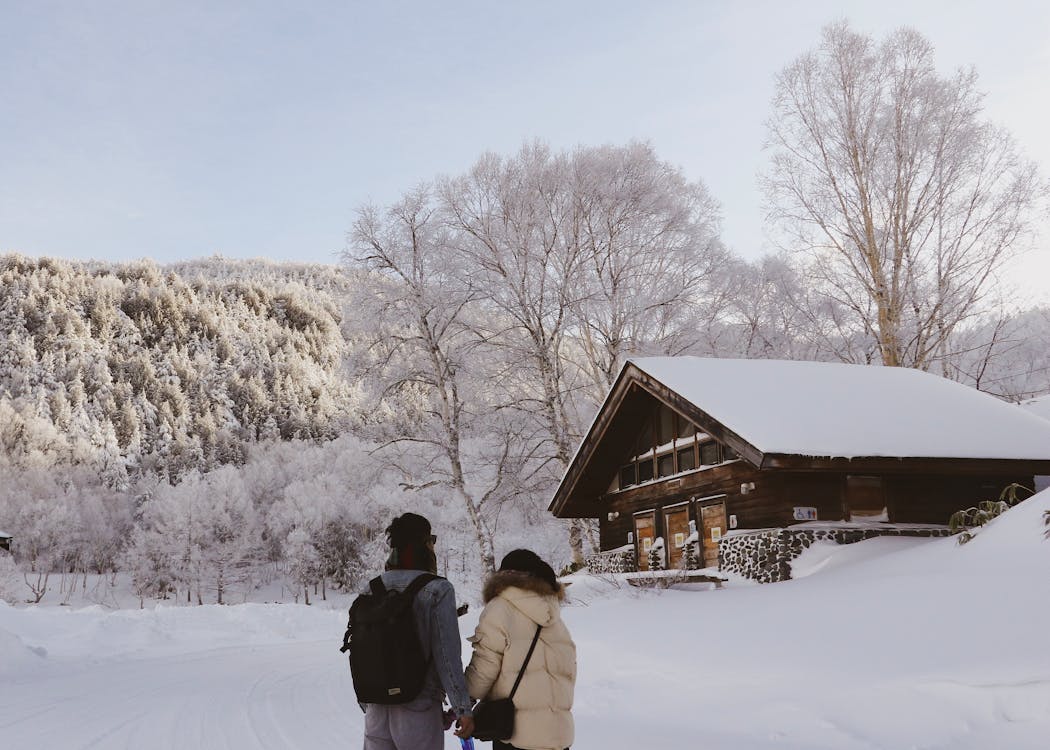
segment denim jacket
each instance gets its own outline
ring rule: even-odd
[[[431,666],[418,701],[426,699],[441,701],[443,696],[447,694],[450,705],[457,716],[470,716],[472,703],[467,691],[462,664],[461,642],[453,585],[445,579],[439,579],[430,582],[418,593],[414,601],[414,610],[418,632],[425,656],[430,659]],[[386,589],[402,591],[424,571],[417,570],[390,570],[383,573],[381,577]]]

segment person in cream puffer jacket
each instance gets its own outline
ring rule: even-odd
[[[483,592],[485,606],[475,633],[469,640],[473,645],[473,655],[465,673],[470,697],[490,700],[508,697],[527,654],[538,626],[542,626],[539,639],[514,698],[516,710],[514,733],[508,743],[494,742],[494,750],[513,748],[521,750],[564,750],[574,741],[574,726],[571,712],[576,674],[576,649],[568,630],[561,618],[560,609],[565,589],[557,580],[553,570],[530,550],[514,550],[503,559],[500,569],[487,580]]]

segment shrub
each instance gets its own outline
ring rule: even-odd
[[[949,520],[949,530],[954,534],[959,534],[958,543],[962,545],[970,541],[976,534],[976,529],[984,525],[1018,503],[1035,493],[1029,488],[1017,483],[1011,483],[1002,490],[998,500],[981,502],[977,506],[955,512]],[[1027,493],[1026,497],[1018,496],[1021,491]]]

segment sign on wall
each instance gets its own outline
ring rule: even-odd
[[[793,519],[800,521],[809,521],[818,520],[817,508],[813,507],[796,507],[793,508]]]

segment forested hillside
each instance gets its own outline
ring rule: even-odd
[[[109,486],[123,489],[137,472],[160,472],[173,479],[190,469],[205,471],[223,464],[243,462],[246,444],[269,438],[331,439],[346,430],[352,419],[353,390],[341,368],[345,350],[337,292],[348,282],[338,269],[317,269],[313,275],[294,280],[292,269],[270,269],[270,277],[252,278],[243,265],[186,266],[164,270],[147,261],[112,268],[6,255],[0,262],[0,386],[4,455],[17,466],[92,463]],[[312,285],[326,275],[326,289]]]

